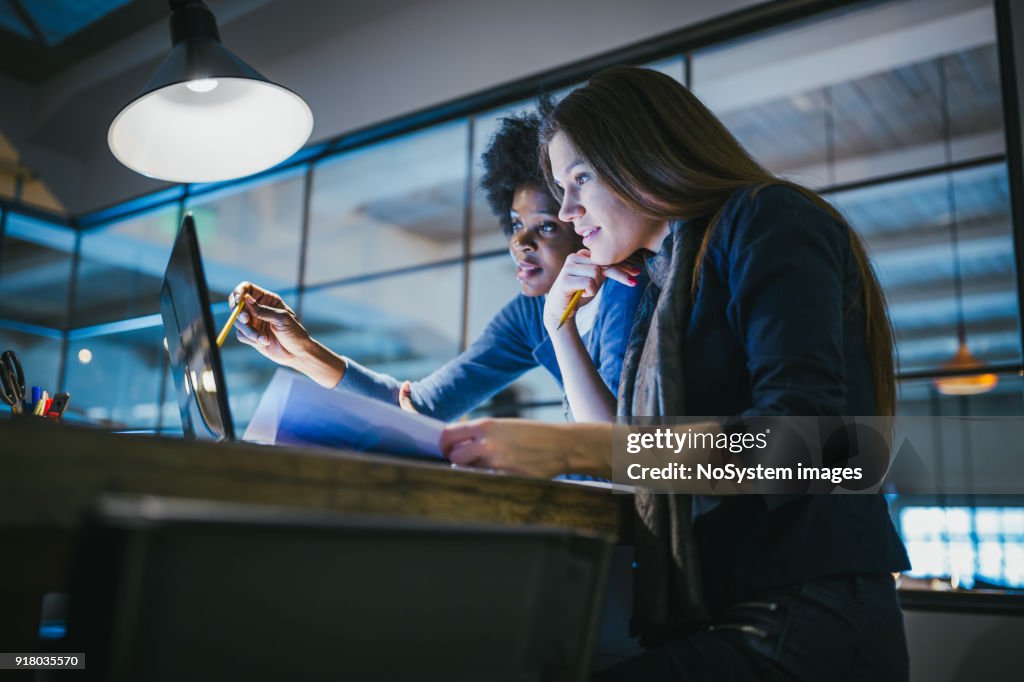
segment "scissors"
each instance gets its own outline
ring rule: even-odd
[[[15,352],[9,350],[0,355],[0,397],[6,403],[10,405],[14,414],[19,414],[23,412],[23,401],[25,393],[25,379],[21,364]]]

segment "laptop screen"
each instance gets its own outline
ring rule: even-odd
[[[169,353],[171,374],[175,384],[185,438],[211,440],[234,440],[234,429],[229,407],[219,351],[217,347],[208,289],[202,264],[193,216],[187,214],[175,240],[160,292],[161,309],[166,347]]]

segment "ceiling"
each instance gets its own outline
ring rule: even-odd
[[[27,84],[38,84],[167,15],[167,4],[159,0],[0,0],[0,73]]]
[[[140,176],[117,163],[106,144],[107,129],[117,112],[138,93],[170,51],[168,0],[0,0],[0,130],[18,154],[13,160],[34,177],[40,177],[67,213],[76,215],[166,187],[164,183]],[[225,45],[262,74],[299,92],[317,112],[314,139],[335,133],[326,113],[336,104],[345,117],[352,112],[352,98],[338,96],[337,71],[318,51],[345,48],[342,60],[362,73],[366,67],[351,58],[350,52],[364,53],[343,37],[364,25],[381,23],[382,17],[417,6],[419,0],[204,0],[215,17]]]

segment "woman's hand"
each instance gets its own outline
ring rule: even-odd
[[[557,425],[514,419],[499,419],[485,418],[452,425],[445,428],[441,440],[441,450],[451,462],[460,466],[496,469],[524,475],[550,478],[568,470],[568,462],[565,454],[553,445],[559,440],[561,434],[557,433]]]
[[[629,286],[636,286],[636,276],[640,274],[642,268],[631,259],[615,265],[605,266],[594,264],[590,258],[591,253],[587,248],[568,255],[565,263],[547,295],[544,308],[543,319],[546,330],[550,336],[556,331],[561,318],[576,292],[582,289],[581,305],[596,295],[606,279],[613,279]],[[575,310],[568,319],[572,320],[575,316]]]
[[[232,309],[241,299],[245,306],[235,322],[237,340],[257,349],[261,354],[278,364],[300,371],[325,388],[334,388],[343,376],[347,366],[346,360],[315,341],[299,321],[295,313],[278,295],[249,282],[241,282],[230,295],[228,301]]]
[[[450,425],[444,429],[440,443],[442,451],[451,462],[460,466],[496,469],[522,475],[546,478],[569,472],[607,476],[610,471],[611,425],[552,424],[518,419],[503,419],[486,418]]]
[[[276,294],[249,282],[241,282],[228,297],[229,306],[233,309],[241,299],[246,304],[235,322],[237,340],[256,349],[263,355],[278,364],[293,368],[298,358],[307,352],[311,338],[292,309]]]

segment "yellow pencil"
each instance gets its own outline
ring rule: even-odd
[[[581,297],[584,292],[583,290],[577,290],[574,294],[561,317],[556,330],[561,328],[567,320],[573,313],[577,307]]]
[[[244,299],[240,299],[238,304],[225,325],[216,339],[216,343],[218,348],[222,346],[229,332],[243,308],[244,304]]]

